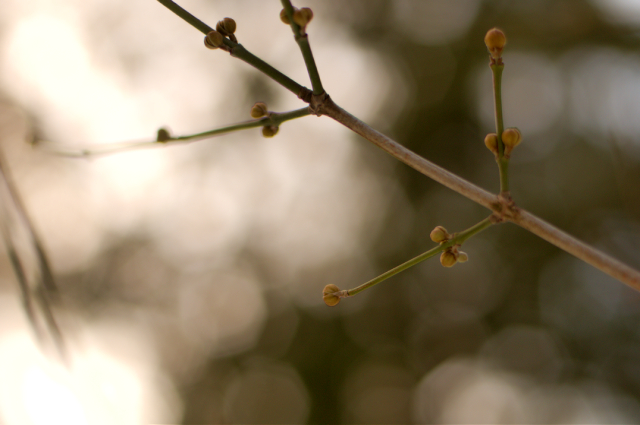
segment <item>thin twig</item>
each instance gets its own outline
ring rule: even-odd
[[[307,34],[302,32],[302,30],[299,25],[293,19],[294,9],[290,0],[280,0],[283,6],[289,20],[294,36],[295,40],[299,46],[311,81],[314,95],[318,96],[325,93],[309,42]]]
[[[237,131],[266,126],[273,126],[277,127],[287,121],[306,116],[311,114],[309,107],[305,107],[298,109],[282,113],[271,112],[268,116],[255,120],[247,121],[191,135],[172,137],[162,141],[156,140],[122,142],[118,143],[112,143],[90,146],[66,146],[61,144],[40,142],[36,145],[53,153],[61,156],[70,157],[81,157],[105,155],[137,149],[155,147],[170,143],[185,143],[212,138],[221,135]]]

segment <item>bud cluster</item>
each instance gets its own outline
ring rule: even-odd
[[[522,140],[522,135],[518,128],[513,127],[505,129],[502,134],[502,141],[504,145],[504,157],[509,158],[512,151]],[[499,154],[497,133],[488,133],[484,140],[485,146],[497,157]]]
[[[445,267],[451,267],[458,263],[463,263],[468,261],[468,254],[462,251],[458,251],[458,247],[457,245],[453,247],[446,250],[441,254],[440,259],[441,264]]]
[[[267,106],[264,102],[258,102],[253,105],[251,109],[250,114],[252,118],[257,119],[264,117],[269,117],[270,113]],[[275,125],[267,125],[262,128],[262,133],[263,137],[268,138],[274,137],[279,131],[279,127]]]
[[[304,34],[307,25],[313,18],[313,13],[311,9],[307,7],[304,7],[299,9],[294,7],[293,20],[301,29],[302,34]],[[291,23],[285,9],[281,9],[280,16],[281,21],[287,25],[290,25]]]
[[[217,23],[216,30],[211,31],[205,36],[204,43],[207,48],[213,50],[219,48],[221,48],[228,51],[229,49],[224,43],[225,37],[237,44],[237,39],[234,34],[236,30],[236,22],[231,18],[227,17]]]
[[[340,292],[339,286],[333,284],[329,284],[324,287],[323,292],[323,301],[329,306],[333,306],[337,305],[340,301],[341,297],[336,294]]]

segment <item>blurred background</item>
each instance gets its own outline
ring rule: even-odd
[[[437,224],[458,232],[486,217],[489,212],[400,163],[327,118],[308,117],[285,123],[274,139],[262,139],[259,128],[205,141],[85,159],[62,158],[33,147],[32,141],[78,146],[153,138],[161,125],[181,136],[248,119],[252,103],[264,100],[274,112],[302,107],[298,98],[225,52],[205,50],[202,35],[154,0],[4,0],[0,15],[0,148],[52,263],[60,289],[55,311],[69,348],[70,366],[66,368],[40,349],[27,322],[16,281],[5,251],[0,257],[0,424],[295,423],[630,423],[640,422],[640,294],[513,225],[496,226],[465,243],[470,262],[445,270],[435,257],[331,309],[322,302],[321,290],[329,282],[350,289],[433,247],[428,234]],[[518,205],[638,269],[640,261],[640,2],[633,0],[350,0],[307,0],[316,17],[307,29],[325,88],[339,105],[428,159],[489,190],[498,191],[497,166],[482,141],[494,129],[491,78],[483,36],[496,25],[507,33],[503,90],[505,125],[519,127],[525,138],[511,160],[511,191]],[[289,28],[280,22],[278,0],[182,0],[179,4],[212,26],[226,15],[236,19],[238,42],[300,83],[309,86],[303,62]]]

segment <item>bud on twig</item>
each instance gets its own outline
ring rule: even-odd
[[[205,46],[210,49],[216,49],[224,45],[224,36],[220,32],[216,31],[210,31],[206,36],[204,40]]]
[[[264,126],[262,130],[262,133],[265,138],[269,138],[273,137],[278,133],[279,127],[277,126]]]
[[[498,150],[498,141],[497,134],[495,133],[490,133],[485,137],[484,142],[486,147],[492,152],[496,155],[498,155],[499,151]]]
[[[457,262],[462,263],[467,262],[468,260],[468,254],[462,251],[459,251],[457,257]]]
[[[252,106],[250,114],[252,118],[260,118],[267,115],[268,113],[268,109],[266,104],[262,102],[257,102]]]
[[[455,265],[457,261],[456,255],[450,250],[446,250],[441,254],[440,259],[441,264],[445,267],[451,267]]]
[[[335,294],[340,291],[339,287],[333,284],[329,284],[324,287],[323,292],[323,301],[329,306],[333,306],[337,305],[340,301],[340,297],[336,296]]]
[[[437,243],[441,243],[448,240],[450,236],[445,228],[441,226],[437,226],[431,231],[430,236],[431,240]]]
[[[165,143],[172,138],[171,137],[169,130],[165,128],[160,128],[157,132],[156,142]]]
[[[294,11],[293,18],[294,22],[304,29],[307,25],[313,18],[313,13],[311,9],[307,7],[302,8]]]
[[[486,33],[484,40],[487,47],[493,59],[497,59],[501,58],[502,51],[506,43],[506,38],[505,34],[501,30],[497,28],[493,28]]]
[[[505,156],[508,157],[512,150],[522,141],[522,136],[518,128],[506,128],[502,134],[502,140],[505,147]]]
[[[283,8],[280,13],[280,18],[283,23],[287,25],[290,25],[290,21],[286,13],[286,10]],[[296,9],[297,11],[297,8],[294,8],[294,13]]]

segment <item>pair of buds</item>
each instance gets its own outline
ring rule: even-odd
[[[204,39],[204,43],[207,48],[213,50],[219,48],[226,50],[228,50],[224,43],[225,37],[237,44],[237,40],[234,34],[236,30],[236,22],[231,18],[227,17],[217,23],[216,30],[209,32]]]
[[[250,114],[252,118],[256,119],[261,118],[270,114],[266,104],[262,102],[257,102],[252,106]],[[264,138],[270,138],[275,136],[279,130],[279,126],[270,125],[262,127],[262,133]]]
[[[445,267],[451,267],[457,263],[463,263],[468,261],[468,256],[464,251],[458,251],[459,245],[455,245],[442,252],[440,259],[441,264]],[[431,241],[442,244],[446,242],[452,238],[452,237],[443,226],[436,226],[430,234]]]
[[[522,136],[519,129],[515,128],[506,128],[502,134],[502,141],[504,145],[504,154],[506,158],[509,158],[512,151],[522,140]],[[496,133],[491,133],[486,136],[484,141],[487,148],[497,156],[499,155],[498,146],[498,139]]]
[[[297,25],[299,25],[303,34],[305,33],[305,29],[308,24],[313,18],[313,13],[311,9],[307,7],[304,7],[299,9],[294,7],[293,20]],[[280,16],[281,21],[287,25],[290,25],[290,21],[285,9],[281,9]]]

